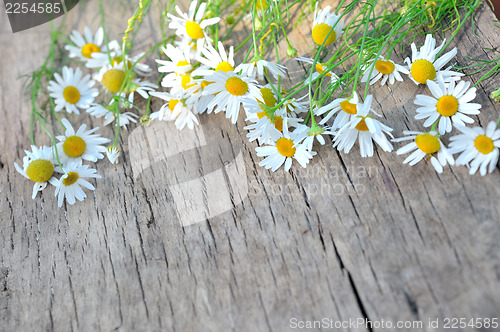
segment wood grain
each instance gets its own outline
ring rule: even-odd
[[[120,137],[123,159],[116,167],[104,161],[95,165],[102,178],[84,202],[58,209],[51,187],[31,201],[31,185],[14,170],[13,163],[22,161],[23,150],[29,146],[29,103],[18,77],[40,66],[48,49],[49,37],[47,25],[11,35],[5,14],[0,13],[0,39],[3,50],[0,60],[0,244],[0,331],[76,330],[85,331],[289,331],[291,318],[316,321],[325,317],[340,321],[360,318],[397,321],[452,317],[500,317],[500,205],[500,172],[496,170],[486,177],[469,176],[466,167],[446,167],[443,174],[435,174],[431,165],[423,162],[413,167],[402,165],[403,157],[377,150],[373,158],[361,158],[356,147],[348,156],[331,148],[331,141],[317,149],[318,155],[307,168],[293,167],[290,173],[268,171],[258,166],[260,158],[254,153],[255,143],[248,143],[242,116],[235,127],[220,114],[200,116],[202,131],[178,133],[171,123],[158,123],[148,127],[134,126]],[[390,88],[373,87],[375,106],[399,137],[405,129],[421,129],[414,119],[414,97],[425,90],[408,81]],[[492,56],[481,47],[496,47],[500,42],[490,9],[484,4],[474,17],[477,37],[470,30],[458,35],[450,46],[458,46],[457,63],[467,63],[467,57],[487,59]],[[68,29],[99,26],[96,0],[79,6],[67,15]],[[488,93],[499,86],[497,78],[481,83],[477,99],[484,107],[477,119],[481,126],[498,117],[499,106],[488,98]],[[159,10],[153,11],[145,19],[138,39],[140,48],[148,48],[161,38],[156,28]],[[132,10],[128,4],[106,5],[110,30],[118,36]],[[309,20],[289,35],[300,56],[310,51]],[[85,115],[68,117],[72,122],[102,127],[102,121]],[[286,60],[291,79],[303,74],[303,67],[294,60]],[[236,45],[248,32],[248,24],[242,24],[239,34],[233,33],[227,41]],[[201,211],[209,218],[192,224],[188,219]],[[50,143],[40,130],[36,133],[37,144]],[[111,127],[99,130],[104,136],[113,137]],[[278,47],[283,55],[287,48],[283,40]]]

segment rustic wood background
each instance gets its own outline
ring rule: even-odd
[[[177,132],[171,123],[160,123],[147,127],[133,126],[120,137],[124,157],[116,167],[104,161],[95,166],[103,177],[84,202],[59,208],[51,187],[31,201],[32,185],[14,170],[13,162],[22,163],[23,150],[29,146],[29,101],[23,90],[20,76],[40,67],[48,50],[50,26],[46,25],[12,35],[5,13],[0,13],[0,117],[0,331],[76,330],[85,331],[224,331],[289,331],[291,318],[306,320],[329,318],[337,320],[364,318],[395,321],[455,318],[500,317],[500,171],[484,177],[468,175],[466,167],[445,167],[444,174],[437,175],[430,164],[422,162],[414,167],[402,165],[403,157],[377,150],[373,158],[363,159],[356,148],[349,156],[332,149],[329,140],[306,170],[294,166],[289,174],[281,170],[273,173],[259,167],[254,144],[246,142],[243,116],[234,127],[220,114],[200,117],[203,130]],[[415,95],[425,91],[408,80],[389,89],[373,87],[375,106],[399,137],[404,129],[423,129],[413,120]],[[476,30],[466,29],[451,44],[458,47],[457,63],[468,64],[467,57],[487,59],[494,55],[481,47],[496,48],[500,42],[492,11],[484,4],[474,17]],[[67,30],[100,26],[96,0],[81,4],[67,15]],[[110,34],[118,37],[132,11],[133,3],[109,2],[105,6]],[[500,107],[488,98],[488,93],[499,86],[496,78],[480,84],[477,99],[484,107],[477,119],[480,126],[498,117]],[[161,38],[157,23],[160,10],[156,7],[145,19],[136,44],[138,51],[151,46]],[[306,55],[311,48],[310,17],[289,36],[301,55]],[[102,127],[102,121],[86,115],[67,117],[73,122]],[[231,35],[226,44],[237,45],[248,32],[248,22]],[[303,75],[303,67],[294,60],[287,60],[291,78]],[[39,130],[36,136],[38,145],[49,142]],[[112,127],[101,128],[102,135],[113,137]],[[281,51],[286,52],[286,44],[280,43]],[[147,61],[156,68],[152,57]]]

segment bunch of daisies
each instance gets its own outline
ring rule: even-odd
[[[414,165],[425,158],[429,160],[437,172],[441,173],[447,164],[467,165],[470,174],[474,174],[479,170],[481,175],[493,172],[499,159],[500,133],[495,122],[490,122],[485,129],[480,127],[468,128],[465,124],[473,124],[475,120],[469,116],[480,114],[481,104],[471,102],[476,98],[476,88],[468,81],[461,80],[463,74],[452,71],[450,67],[445,68],[446,64],[457,54],[456,47],[440,57],[436,56],[443,50],[445,39],[440,46],[436,46],[436,41],[431,35],[427,35],[424,43],[418,52],[415,43],[411,45],[412,57],[405,60],[410,79],[418,85],[423,84],[427,86],[429,93],[422,95],[417,95],[414,103],[417,107],[415,116],[415,120],[425,120],[422,127],[430,129],[426,131],[404,131],[405,137],[394,139],[395,142],[412,141],[398,150],[396,154],[406,154],[412,152],[403,162]],[[443,142],[443,137],[447,134],[451,133],[455,128],[460,134],[450,137],[448,148]],[[455,161],[452,154],[460,154]]]
[[[306,140],[308,132],[301,124],[304,120],[298,115],[307,111],[308,105],[306,100],[290,98],[284,101],[275,84],[265,83],[275,81],[286,75],[286,68],[280,64],[265,60],[260,53],[247,63],[235,64],[233,45],[226,49],[221,42],[215,43],[210,36],[208,27],[218,24],[220,19],[216,17],[206,18],[206,3],[199,4],[194,0],[190,5],[188,13],[184,13],[176,6],[177,16],[169,14],[169,28],[175,30],[177,41],[162,48],[167,60],[157,59],[159,73],[165,74],[160,84],[168,91],[150,93],[154,96],[162,99],[164,103],[157,111],[151,114],[151,119],[163,121],[173,121],[179,130],[186,128],[192,129],[199,123],[198,114],[223,112],[234,125],[237,121],[242,108],[249,126],[244,127],[249,131],[248,136],[250,141],[257,140],[261,146],[256,148],[257,155],[266,157],[259,165],[276,170],[284,164],[286,170],[290,169],[293,158],[304,168],[313,156],[312,143]]]
[[[85,74],[81,68],[63,67],[61,73],[56,73],[48,85],[48,90],[54,106],[53,110],[63,130],[53,141],[53,146],[31,146],[31,151],[26,151],[22,167],[15,163],[16,169],[24,176],[34,182],[32,198],[35,198],[38,192],[46,188],[48,182],[55,187],[55,194],[58,198],[58,205],[62,206],[65,198],[69,204],[73,204],[78,200],[82,201],[86,196],[82,186],[92,191],[95,187],[84,178],[100,178],[95,169],[83,164],[84,161],[96,162],[106,156],[111,163],[117,163],[120,153],[115,141],[111,146],[105,147],[111,140],[96,133],[98,127],[87,130],[87,126],[83,123],[76,131],[66,118],[61,118],[58,113],[79,114],[83,110],[97,118],[104,118],[104,126],[113,123],[120,129],[135,121],[139,116],[132,112],[124,111],[135,106],[134,99],[136,95],[149,99],[149,93],[157,89],[157,85],[142,78],[151,75],[152,69],[139,61],[145,55],[130,56],[124,52],[117,41],[104,43],[104,31],[100,27],[95,34],[86,26],[83,35],[74,30],[70,36],[71,44],[65,47],[70,58],[76,59],[75,64],[85,65],[84,71],[95,71]]]
[[[475,123],[470,116],[480,114],[481,105],[472,102],[476,95],[476,87],[471,87],[471,83],[461,80],[463,74],[452,70],[452,66],[447,66],[457,53],[456,48],[438,57],[443,50],[446,40],[438,47],[435,40],[429,33],[419,51],[413,42],[411,46],[412,54],[411,58],[406,58],[404,64],[399,64],[378,54],[366,56],[367,60],[361,69],[363,75],[361,81],[372,85],[378,82],[383,85],[402,81],[405,74],[417,85],[427,85],[430,95],[417,95],[415,102],[417,106],[415,120],[425,120],[423,126],[427,131],[404,131],[405,137],[392,139],[393,142],[412,141],[411,143],[397,150],[397,154],[411,153],[403,162],[414,165],[424,158],[428,159],[439,174],[443,171],[443,166],[448,164],[467,165],[473,175],[479,168],[481,176],[494,170],[499,159],[500,133],[495,122],[490,122],[485,129],[479,127],[469,128],[464,125]],[[314,116],[309,134],[328,130],[333,136],[333,146],[347,154],[358,140],[361,157],[373,156],[373,141],[385,151],[392,151],[393,147],[386,136],[391,136],[392,129],[376,119],[379,115],[371,108],[372,96],[368,95],[362,103],[354,89],[347,98],[337,98],[329,103],[314,110],[314,114],[323,117],[318,125],[327,127],[313,130],[316,126]],[[338,15],[330,14],[330,7],[316,12],[312,30],[312,36],[315,43],[322,46],[331,45],[342,32],[342,25]],[[327,65],[310,58],[300,57],[298,61],[313,64],[315,71],[304,83],[309,84],[322,77],[330,80],[330,85],[338,85],[340,78],[327,70]],[[462,133],[450,138],[449,148],[444,145],[442,139],[445,134],[452,132],[453,127]],[[455,162],[453,157],[457,153],[461,153]]]
[[[225,47],[218,37],[219,17],[214,17],[207,4],[193,0],[186,14],[176,5],[175,14],[167,13],[169,28],[175,35],[173,43],[162,46],[163,57],[157,60],[162,89],[147,79],[154,71],[141,61],[147,54],[129,55],[129,34],[147,6],[141,1],[138,11],[130,20],[121,44],[116,41],[107,42],[102,27],[94,34],[86,27],[83,35],[74,30],[70,36],[72,44],[66,46],[70,58],[76,59],[84,68],[63,67],[61,73],[56,73],[48,86],[54,113],[64,130],[54,138],[52,147],[33,145],[24,158],[22,167],[15,164],[16,170],[34,182],[33,198],[50,183],[54,185],[59,207],[66,200],[70,205],[87,197],[82,188],[95,189],[85,178],[97,178],[96,170],[82,162],[96,162],[106,156],[112,164],[118,161],[120,151],[116,145],[120,129],[136,122],[139,117],[133,110],[141,111],[136,99],[154,97],[162,100],[162,106],[150,115],[147,108],[140,123],[146,125],[152,121],[172,121],[179,130],[194,129],[202,115],[222,112],[234,125],[244,115],[248,140],[257,142],[256,153],[262,159],[258,165],[275,171],[282,167],[288,172],[294,161],[305,168],[316,154],[315,141],[324,146],[328,135],[332,140],[332,147],[348,154],[357,143],[362,157],[373,157],[375,145],[387,152],[393,151],[392,142],[412,141],[398,150],[397,154],[410,154],[403,162],[414,165],[426,157],[439,174],[447,164],[467,165],[472,175],[479,170],[481,175],[492,172],[499,158],[500,132],[495,122],[490,122],[485,128],[465,126],[474,123],[472,116],[479,114],[482,105],[473,102],[477,90],[449,65],[457,52],[455,48],[439,56],[444,51],[445,40],[439,47],[430,33],[421,48],[411,45],[411,57],[399,64],[383,54],[385,42],[374,52],[373,45],[364,50],[364,43],[368,28],[372,23],[369,17],[364,18],[366,26],[361,43],[340,42],[345,37],[343,16],[328,6],[320,10],[316,1],[311,36],[316,48],[315,55],[296,58],[307,70],[304,80],[289,90],[281,89],[281,79],[287,76],[287,68],[280,63],[278,53],[275,62],[264,59],[266,36],[279,37],[278,21],[288,46],[287,56],[294,57],[298,54],[288,41],[279,8],[281,2],[258,0],[253,3],[253,57],[248,62],[249,50],[243,63],[236,63],[234,46]],[[391,129],[372,105],[373,96],[365,93],[364,98],[356,92],[358,82],[367,84],[365,91],[375,83],[391,85],[403,81],[405,76],[416,84],[428,86],[428,94],[416,96],[416,120],[423,120],[424,131],[404,131],[405,137],[394,139]],[[116,134],[113,144],[106,147],[111,141],[96,133],[98,128],[88,129],[82,124],[76,132],[68,119],[59,117],[59,112],[79,114],[82,110],[115,126]],[[339,65],[346,68],[345,60],[354,55],[358,56],[357,65],[337,76],[332,70]],[[319,61],[323,51],[338,46],[329,61]],[[445,136],[456,130],[461,133],[449,138],[448,147],[443,143]],[[338,89],[343,92],[335,98],[330,98]],[[38,115],[45,129],[44,118]]]

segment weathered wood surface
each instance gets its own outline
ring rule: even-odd
[[[103,161],[96,166],[103,179],[97,182],[96,189],[85,202],[59,209],[50,188],[32,202],[30,185],[13,167],[14,161],[20,162],[29,142],[29,105],[18,77],[40,66],[47,51],[49,38],[47,25],[12,35],[4,13],[0,14],[2,56],[0,60],[0,244],[0,331],[75,330],[174,331],[285,331],[290,329],[290,319],[319,320],[325,317],[340,321],[361,318],[397,321],[452,317],[500,317],[500,206],[500,174],[497,170],[487,177],[469,176],[466,168],[446,168],[442,176],[435,173],[430,165],[422,162],[412,168],[401,164],[403,157],[377,150],[373,159],[360,158],[357,148],[348,155],[332,150],[331,143],[319,148],[319,154],[305,170],[294,166],[290,173],[272,173],[260,167],[254,151],[255,144],[246,142],[243,118],[234,127],[220,115],[200,116],[201,130],[179,133],[168,122],[131,130],[120,139],[125,158],[117,167]],[[415,95],[424,91],[407,81],[388,90],[374,87],[375,105],[398,137],[404,129],[420,129],[413,119]],[[466,57],[489,58],[481,47],[496,47],[500,42],[491,12],[484,4],[475,17],[477,36],[468,31],[458,36],[451,46],[459,46],[458,63],[466,63]],[[70,28],[83,29],[84,25],[99,26],[96,0],[73,10],[67,17]],[[480,85],[478,97],[484,108],[477,121],[482,125],[497,118],[499,107],[486,96],[498,86],[497,78]],[[113,11],[107,3],[109,26],[114,33],[120,33],[132,9],[113,1]],[[159,37],[156,11],[144,19],[140,47],[151,46]],[[310,44],[307,19],[303,27],[290,34],[294,44],[305,56]],[[92,126],[103,126],[101,121],[85,115],[68,117],[76,123],[83,121]],[[287,62],[291,75],[302,75],[303,68],[291,59]],[[105,136],[113,136],[110,127],[100,129]],[[227,41],[237,43],[240,37],[236,34]],[[39,131],[40,144],[45,139]]]

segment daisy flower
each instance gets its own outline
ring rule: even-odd
[[[110,142],[109,138],[104,138],[97,134],[92,134],[100,128],[97,127],[86,132],[86,124],[82,124],[76,133],[70,123],[66,118],[61,120],[66,129],[64,134],[56,137],[60,142],[57,145],[60,160],[64,165],[68,162],[86,160],[95,162],[99,159],[105,158],[102,153],[106,151],[106,148],[101,145]]]
[[[461,125],[455,127],[464,134],[457,135],[450,138],[449,152],[453,154],[458,153],[462,153],[456,160],[457,165],[470,165],[469,174],[475,174],[479,168],[481,176],[484,176],[487,172],[490,173],[495,169],[499,158],[500,136],[500,130],[495,128],[498,126],[492,121],[487,125],[486,130],[480,127],[469,128]]]
[[[122,97],[126,97],[127,93],[128,95],[129,108],[133,107],[135,94],[137,92],[141,97],[147,100],[149,97],[150,93],[155,91],[158,89],[158,85],[145,80],[141,80],[137,78],[130,81],[126,86],[122,93]]]
[[[302,142],[306,147],[307,151],[312,151],[315,138],[321,145],[325,145],[325,138],[321,135],[332,135],[336,134],[331,130],[331,127],[326,126],[322,127],[317,125],[310,127],[306,125],[300,125],[296,130],[298,137],[303,137],[304,140]]]
[[[106,150],[106,155],[111,164],[116,164],[118,163],[118,159],[120,155],[121,151],[115,146],[109,146]]]
[[[459,76],[463,76],[463,74],[452,71],[448,68],[444,70],[441,69],[456,55],[457,51],[456,47],[450,51],[438,58],[436,58],[437,55],[445,45],[446,39],[443,42],[439,47],[436,47],[436,41],[431,34],[428,34],[423,45],[418,52],[415,43],[412,43],[411,47],[412,51],[412,58],[406,58],[405,61],[408,65],[410,72],[409,78],[416,84],[427,84],[427,79],[432,81],[441,76],[445,82],[453,81],[459,79]]]
[[[109,57],[107,53],[94,53],[90,59],[85,63],[86,67],[91,68],[102,68],[111,67],[122,62],[123,60],[122,51],[121,47],[116,40],[114,40],[108,43],[109,53]],[[138,62],[143,57],[145,53],[144,52],[132,57],[126,54],[125,59],[128,69],[133,67],[133,71],[137,74],[143,76],[147,76],[151,75],[152,70],[147,64]]]
[[[97,174],[95,169],[89,169],[89,165],[82,165],[80,161],[71,162],[66,165],[64,169],[64,173],[58,181],[56,178],[51,178],[50,183],[55,186],[55,196],[58,196],[58,206],[61,207],[65,197],[70,206],[75,203],[77,198],[80,201],[87,197],[86,195],[80,186],[84,187],[91,190],[95,190],[94,186],[83,178],[101,178],[101,176]]]
[[[209,76],[218,71],[222,71],[226,73],[235,70],[234,65],[235,65],[234,58],[234,47],[230,46],[229,50],[229,54],[227,54],[223,45],[219,40],[218,45],[219,52],[213,46],[209,44],[206,48],[201,49],[201,53],[206,57],[199,57],[196,59],[209,69],[201,67],[193,71],[192,76]]]
[[[208,107],[215,107],[214,111],[217,113],[223,110],[226,112],[226,118],[231,118],[232,124],[236,123],[240,108],[241,101],[244,99],[257,99],[262,97],[256,83],[252,78],[238,75],[233,72],[224,73],[222,70],[209,77],[214,82],[203,89],[203,95],[216,95],[209,103]]]
[[[245,63],[241,64],[236,67],[235,72],[240,73],[247,76],[252,78],[256,78],[260,80],[264,79],[266,70],[270,72],[276,80],[279,76],[284,77],[286,72],[286,67],[279,64],[267,61],[260,57],[258,57],[253,59],[250,63]]]
[[[155,61],[160,65],[158,69],[159,73],[168,73],[185,74],[190,72],[194,69],[191,64],[191,57],[186,49],[177,48],[170,44],[167,44],[166,48],[162,46],[162,50],[164,53],[170,60],[166,60],[156,59]]]
[[[298,98],[290,98],[285,101],[282,106],[276,111],[276,115],[290,117],[296,117],[300,114],[309,111],[309,103],[307,100],[303,100],[308,96],[306,94],[302,97]]]
[[[373,157],[373,144],[372,140],[376,142],[384,151],[389,152],[393,150],[391,143],[387,139],[385,134],[391,135],[392,128],[389,127],[372,118],[369,114],[371,110],[372,95],[368,95],[364,103],[358,105],[357,113],[337,132],[334,138],[334,143],[333,147],[337,147],[338,150],[342,150],[348,154],[359,136],[360,153],[362,157]]]
[[[176,30],[176,35],[195,41],[196,41],[198,49],[201,49],[205,40],[211,43],[211,39],[207,35],[204,29],[209,26],[216,24],[220,21],[219,17],[207,19],[203,19],[206,8],[206,3],[204,2],[200,4],[198,10],[196,10],[198,2],[199,1],[195,0],[191,2],[191,3],[187,14],[182,12],[176,4],[175,8],[179,17],[173,15],[169,13],[167,15],[170,20],[169,28]]]
[[[370,60],[368,64],[361,69],[365,71],[361,81],[364,83],[370,80],[370,85],[372,85],[381,79],[381,85],[383,85],[388,81],[391,85],[395,83],[396,80],[402,82],[403,79],[400,73],[409,74],[408,68],[395,63],[392,60],[379,56],[379,59],[375,60]]]
[[[87,113],[97,118],[104,117],[104,121],[103,125],[105,126],[115,122],[116,118],[116,114],[105,107],[99,104],[92,104],[92,106],[87,109]],[[132,123],[136,123],[139,116],[131,112],[119,112],[117,124],[119,123],[120,127],[127,129],[127,125]]]
[[[265,105],[261,102],[257,100],[246,100],[244,106],[247,113],[247,120],[254,123],[243,128],[250,131],[247,135],[250,142],[258,139],[259,143],[262,144],[276,141],[282,135],[283,129],[283,125],[286,121],[288,127],[297,127],[304,119],[277,115],[270,111],[267,107],[274,107],[266,101]]]
[[[316,2],[315,11],[312,30],[312,37],[315,43],[321,45],[327,46],[333,44],[342,33],[343,21],[340,21],[341,15],[337,15],[334,13],[330,13],[331,6],[326,7],[318,11],[318,2]]]
[[[428,87],[434,97],[423,95],[417,95],[414,103],[420,106],[416,111],[415,119],[427,119],[424,123],[424,127],[429,127],[439,120],[438,130],[441,135],[452,131],[452,121],[454,125],[464,125],[464,123],[472,123],[475,121],[467,115],[476,115],[480,113],[481,105],[476,103],[469,103],[476,97],[476,87],[469,88],[471,82],[460,81],[456,86],[454,80],[446,85],[440,76],[437,83],[428,80]]]
[[[440,139],[439,134],[435,131],[428,132],[404,131],[402,132],[407,137],[398,138],[391,140],[394,142],[398,142],[411,140],[414,141],[398,149],[396,153],[399,155],[412,152],[403,162],[404,164],[409,163],[410,167],[416,164],[425,157],[430,158],[431,163],[438,173],[442,173],[443,167],[448,163],[453,166],[454,160],[451,153],[444,145]]]
[[[259,166],[265,167],[266,169],[270,169],[274,172],[285,163],[285,171],[289,171],[291,167],[294,158],[301,166],[305,168],[313,156],[313,153],[309,152],[304,144],[300,143],[298,138],[294,134],[290,135],[286,121],[285,120],[283,133],[280,136],[272,145],[260,147],[256,147],[257,157],[267,157],[259,163]]]
[[[58,112],[65,108],[68,113],[74,113],[79,114],[79,109],[87,109],[99,93],[97,89],[93,88],[95,82],[91,79],[89,74],[82,77],[82,71],[78,68],[74,70],[65,66],[62,70],[62,77],[57,73],[54,74],[56,81],[50,81],[49,83],[48,90],[55,103],[55,111]]]
[[[26,155],[23,159],[23,169],[16,162],[14,165],[17,171],[25,177],[33,181],[34,183],[32,195],[32,199],[34,199],[39,191],[41,191],[46,187],[49,180],[53,178],[55,159],[52,148],[45,146],[38,148],[32,144],[31,148],[32,152],[25,150]]]
[[[199,114],[205,113],[206,110],[209,115],[212,112],[215,106],[208,107],[214,96],[210,94],[211,95],[203,95],[203,90],[209,85],[213,83],[206,80],[202,78],[203,79],[193,79],[186,88],[183,92],[186,97],[185,104],[190,107],[194,110]]]
[[[359,99],[357,94],[354,90],[351,98],[338,98],[334,100],[330,103],[319,108],[315,112],[316,115],[322,115],[326,113],[326,116],[318,123],[321,125],[325,124],[334,114],[338,113],[336,116],[332,126],[334,129],[343,127],[346,123],[350,121],[353,116],[357,114],[358,110],[359,103]]]
[[[304,84],[308,85],[309,84],[316,81],[320,75],[324,73],[327,69],[326,65],[319,62],[316,62],[315,67],[315,71],[313,72],[311,77],[309,77],[309,71],[306,71],[307,75],[306,80],[305,78]],[[337,75],[329,71],[323,76],[330,78],[330,84],[333,84],[339,81],[340,79]],[[298,61],[303,62],[310,64],[314,64],[314,59],[304,57],[300,57],[295,59]]]
[[[107,55],[107,47],[102,45],[104,37],[103,27],[100,27],[94,36],[92,32],[89,27],[85,27],[83,37],[77,30],[73,30],[69,38],[76,45],[66,45],[65,48],[69,53],[69,57],[73,58],[76,57],[83,61],[87,61],[98,53],[105,54]]]
[[[188,129],[193,129],[195,124],[199,124],[198,118],[196,116],[189,107],[187,107],[183,100],[176,99],[174,96],[166,92],[156,92],[151,94],[152,96],[160,98],[168,102],[161,106],[160,110],[151,114],[151,119],[157,119],[161,121],[175,121],[175,125],[180,131],[187,125]]]

